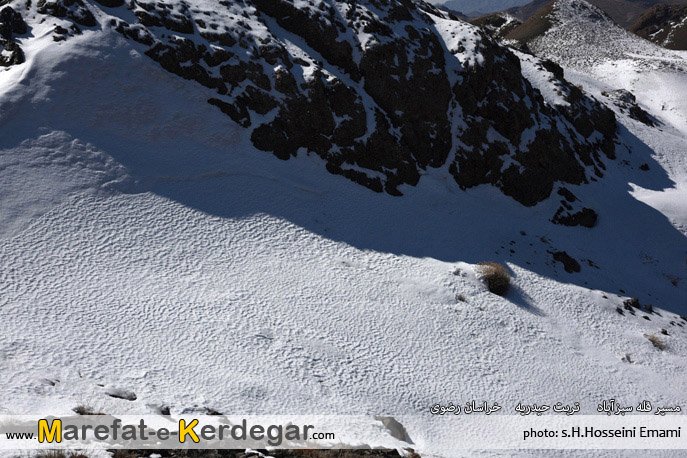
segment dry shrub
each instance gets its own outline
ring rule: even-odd
[[[72,409],[72,410],[79,415],[105,415],[104,413],[98,412],[92,407],[87,405],[80,405]]]
[[[61,450],[46,450],[41,452],[34,458],[66,458],[66,454]]]
[[[42,451],[34,458],[89,458],[88,455],[80,451],[65,451],[58,449],[53,449],[49,450]]]
[[[485,281],[490,292],[499,295],[503,295],[508,291],[510,284],[510,275],[507,269],[501,264],[494,262],[480,262],[478,268],[479,272]]]
[[[667,347],[666,345],[661,338],[657,336],[652,334],[645,337],[653,344],[654,348],[655,347],[662,351],[666,349]]]

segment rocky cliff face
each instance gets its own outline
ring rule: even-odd
[[[143,47],[145,54],[170,72],[216,91],[207,101],[249,131],[253,146],[285,160],[305,152],[320,156],[331,173],[340,174],[375,191],[402,195],[401,185],[415,185],[428,168],[446,167],[461,188],[490,183],[525,205],[533,205],[549,196],[556,181],[579,184],[602,174],[605,158],[614,158],[616,123],[612,112],[565,81],[561,72],[549,76],[565,100],[565,104],[548,103],[522,74],[519,58],[476,28],[419,0],[248,0],[220,1],[219,5],[199,1],[101,0],[96,5],[84,0],[40,0],[36,12],[57,19],[55,39],[63,39],[85,27],[109,27]]]

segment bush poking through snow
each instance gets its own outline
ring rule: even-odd
[[[647,337],[647,338],[653,345],[655,347],[662,351],[666,349],[667,347],[665,343],[657,336],[652,334],[652,335],[645,336]]]
[[[66,452],[62,450],[54,449],[52,450],[47,450],[42,452],[35,456],[35,458],[89,458],[88,455],[78,451],[68,451]]]
[[[66,458],[66,454],[61,450],[47,450],[42,452],[35,456],[35,458]]]
[[[79,405],[72,410],[79,415],[105,415],[102,413],[96,412],[93,407],[85,405]]]
[[[489,291],[495,294],[503,296],[508,291],[510,284],[510,275],[507,269],[501,264],[493,262],[481,262],[479,265],[478,270],[484,280],[486,281]]]

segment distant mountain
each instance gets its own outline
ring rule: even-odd
[[[471,20],[471,23],[478,26],[492,37],[498,39],[503,38],[522,24],[522,21],[506,13],[501,12],[490,14]]]
[[[636,118],[647,118],[633,106],[635,96],[640,104],[687,132],[687,105],[683,88],[687,86],[687,64],[682,53],[666,49],[640,37],[616,24],[611,17],[598,8],[583,0],[555,0],[544,7],[506,37],[526,44],[530,51],[539,58],[552,60],[564,68],[566,79],[580,72],[592,76],[605,84],[597,90],[599,97],[614,105],[621,105]],[[588,80],[577,81],[587,89]]]
[[[645,12],[629,29],[629,30],[642,37],[669,49],[683,50],[687,50],[687,6],[667,5],[656,5]]]
[[[504,11],[522,21],[524,21],[528,19],[543,7],[547,4],[551,2],[551,0],[535,0],[531,2],[523,5],[510,8]]]
[[[556,1],[555,0],[544,4],[544,5],[531,15],[519,26],[506,35],[506,38],[519,41],[519,42],[526,43],[533,39],[542,35],[551,27],[553,10]]]
[[[460,11],[452,9],[443,5],[437,5],[437,8],[442,11],[448,13],[450,18],[455,19],[469,20],[469,16]]]
[[[601,9],[607,14],[617,23],[623,27],[627,28],[634,24],[647,9],[651,8],[659,3],[659,1],[653,0],[590,0],[589,3]],[[506,12],[514,16],[523,21],[527,19],[548,3],[548,0],[536,0],[521,6],[516,6],[506,9]],[[687,0],[661,0],[660,4],[679,5],[687,5]]]
[[[506,38],[528,44],[535,52],[547,58],[551,58],[558,63],[570,66],[588,65],[597,62],[606,62],[611,59],[622,58],[626,52],[634,51],[651,54],[660,49],[625,30],[616,23],[610,15],[600,8],[585,0],[554,0],[545,4],[518,27],[508,34]]]
[[[469,16],[474,16],[477,14],[485,14],[504,10],[525,4],[528,0],[485,0],[481,1],[469,0],[449,0],[442,4],[447,8],[465,13]]]

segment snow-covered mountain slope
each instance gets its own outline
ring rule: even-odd
[[[0,408],[11,413],[64,413],[81,404],[109,413],[134,413],[207,408],[227,413],[341,413],[394,415],[405,425],[419,452],[431,455],[438,420],[428,413],[435,402],[486,400],[513,407],[517,402],[579,401],[589,414],[603,398],[686,405],[687,292],[684,134],[637,99],[661,124],[652,127],[634,119],[620,102],[608,102],[618,118],[616,160],[592,160],[605,168],[599,177],[583,165],[588,184],[555,183],[551,198],[526,207],[489,184],[460,190],[448,159],[438,167],[425,167],[416,186],[398,185],[404,196],[378,193],[327,170],[328,158],[312,150],[285,161],[255,147],[252,128],[244,127],[206,101],[229,96],[168,71],[175,68],[146,56],[154,46],[127,37],[148,34],[168,46],[189,35],[138,22],[143,12],[85,2],[75,16],[87,21],[89,11],[97,25],[72,27],[67,19],[55,18],[14,3],[28,25],[26,34],[14,32],[11,39],[21,47],[25,61],[0,72],[0,312],[4,326],[0,349]],[[490,104],[471,102],[459,84],[472,84],[463,64],[519,67],[514,75],[492,68],[494,103],[524,104],[540,114],[537,122],[553,122],[583,145],[600,137],[600,133],[579,134],[574,115],[601,112],[597,102],[562,79],[557,65],[525,54],[507,52],[466,24],[427,13],[441,49],[456,50],[456,60],[445,60],[444,72],[453,72],[456,105],[451,130]],[[256,18],[280,31],[268,15],[234,13],[237,1],[216,14],[234,15],[217,22],[217,29],[257,42],[272,40]],[[504,298],[488,293],[474,265],[482,260],[503,262],[513,274],[513,288]],[[321,69],[353,88],[368,117],[378,102],[347,72],[323,59]],[[304,61],[319,54],[284,30],[278,40]],[[490,135],[507,144],[498,131],[522,114],[514,111],[503,119],[487,117]],[[602,101],[611,88],[593,76],[574,73]],[[112,398],[105,393],[113,387],[134,391],[135,401]],[[479,163],[479,152],[473,159],[455,143],[448,151]],[[256,62],[264,71],[266,59],[244,56],[230,62]],[[597,214],[591,228],[584,226],[585,207]],[[668,347],[663,352],[648,342],[656,334]],[[210,11],[210,5],[190,3],[188,11]],[[56,24],[67,30],[66,39],[54,40]],[[642,308],[624,307],[628,297],[638,297]],[[251,127],[265,120],[249,108]],[[520,85],[521,100],[505,92]],[[254,84],[242,80],[238,97]],[[549,159],[558,144],[547,142]]]
[[[628,30],[640,36],[669,49],[687,50],[687,6],[656,5],[645,12]]]
[[[540,58],[553,60],[562,66],[561,73],[583,90],[612,107],[620,118],[629,118],[628,122],[623,122],[637,138],[653,151],[658,162],[676,184],[671,190],[657,193],[636,186],[635,195],[650,205],[663,211],[677,228],[685,233],[687,225],[682,209],[687,207],[687,191],[684,184],[687,123],[687,100],[683,95],[687,86],[687,52],[664,49],[619,27],[603,11],[581,0],[556,0],[545,10],[540,11],[536,24],[524,22],[520,34],[527,37],[527,46]],[[533,37],[527,31],[540,30]],[[528,59],[527,54],[521,54],[521,58]],[[517,28],[510,36],[519,33]]]
[[[687,100],[682,94],[687,84],[686,52],[666,50],[623,29],[599,9],[582,0],[555,0],[547,11],[542,11],[537,22],[546,22],[545,28],[527,21],[518,29],[511,33],[508,38],[526,37],[527,44],[536,55],[553,60],[567,69],[580,71],[608,84],[609,88],[627,90],[634,94],[642,105],[663,121],[669,123],[683,132],[687,132]],[[565,72],[566,78],[574,80],[574,72]],[[525,29],[537,30],[536,34],[528,34]]]
[[[592,0],[588,2],[603,11],[622,27],[628,29],[635,24],[644,13],[653,9],[665,7],[671,8],[676,7],[683,7],[687,5],[686,0],[645,0],[641,1],[629,0]],[[519,6],[509,8],[504,11],[514,16],[523,21],[527,20],[552,0],[533,0],[532,2]]]
[[[477,2],[466,0],[448,0],[448,1],[441,3],[446,7],[469,14],[483,14],[501,11],[507,8],[512,8],[527,3],[526,0],[488,0]]]
[[[54,27],[53,40],[68,41],[89,25],[104,32],[114,31],[137,43],[134,47],[167,70],[206,88],[207,101],[250,132],[251,144],[284,160],[306,151],[321,156],[328,171],[346,177],[376,191],[400,195],[399,185],[415,185],[428,168],[448,167],[458,187],[466,188],[490,182],[523,204],[532,205],[549,196],[556,180],[578,185],[602,174],[604,159],[615,157],[616,125],[612,112],[560,80],[571,95],[569,107],[562,110],[545,102],[521,74],[517,57],[474,28],[422,2],[318,2],[262,1],[231,2],[219,9],[213,4],[173,1],[159,5],[139,1],[110,8],[55,1],[28,9],[38,22]]]

